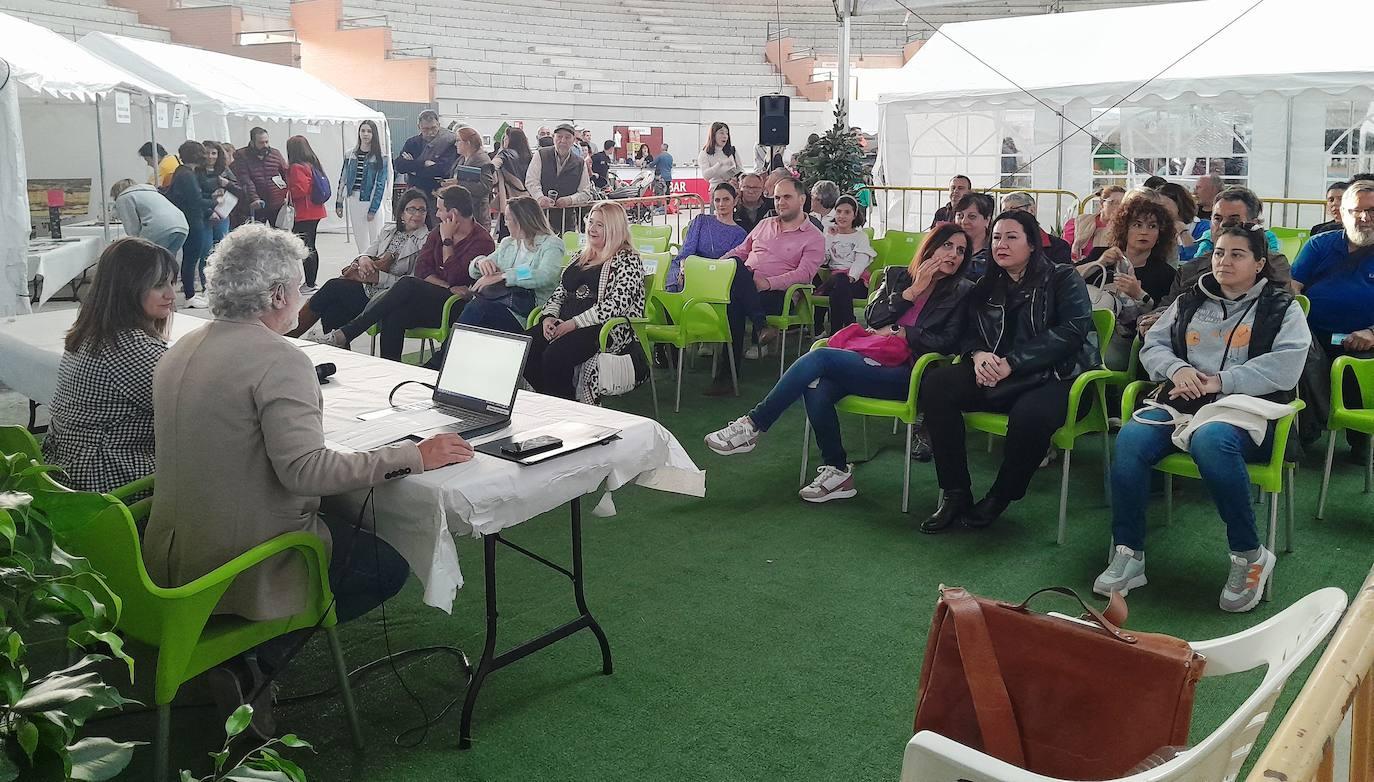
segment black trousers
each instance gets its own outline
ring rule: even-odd
[[[828,296],[830,307],[826,308],[816,307],[815,324],[818,334],[824,324],[827,311],[829,315],[830,331],[832,335],[841,329],[856,322],[853,307],[855,299],[866,299],[867,289],[862,279],[853,280],[845,276],[833,276],[817,287],[816,294]]]
[[[598,353],[600,349],[599,340],[600,329],[594,327],[578,328],[550,343],[544,338],[542,322],[525,332],[533,338],[524,372],[525,379],[540,393],[571,400],[576,400],[576,367]]]
[[[320,219],[299,221],[294,222],[293,232],[302,239],[309,251],[307,258],[303,261],[304,271],[304,280],[307,285],[314,286],[317,280],[319,265],[319,257],[316,247],[317,231]]]
[[[340,278],[335,278],[325,282],[310,299],[309,308],[318,315],[325,333],[338,329],[361,314],[370,301],[361,282]]]
[[[405,330],[413,328],[439,328],[444,304],[452,295],[449,289],[415,277],[406,276],[400,279],[388,290],[377,298],[370,307],[341,328],[350,343],[374,324],[380,329],[380,353],[383,358],[401,361]],[[450,323],[456,321],[463,310],[461,304],[455,304],[450,313]]]
[[[1359,358],[1370,358],[1373,354],[1366,352],[1349,351],[1342,345],[1331,345],[1331,334],[1327,333],[1313,332],[1313,337],[1323,349],[1327,360],[1325,370],[1329,377],[1330,365],[1340,356],[1349,355]],[[1360,408],[1362,400],[1359,386],[1354,372],[1345,372],[1343,378],[1342,387],[1343,401],[1347,408]],[[1368,435],[1346,429],[1346,440],[1352,449],[1362,449],[1370,439]]]
[[[753,271],[738,259],[732,259],[736,264],[736,271],[730,288],[730,300],[727,306],[727,319],[730,330],[735,363],[737,371],[742,368],[746,322],[753,322],[756,341],[759,332],[766,327],[766,315],[771,314],[781,314],[786,291],[759,291],[756,286]],[[718,375],[728,377],[728,368],[722,365],[718,370]]]
[[[972,361],[928,369],[921,381],[919,403],[931,441],[939,487],[947,491],[972,489],[968,470],[965,429],[962,413],[979,411],[1007,413],[1009,420],[1003,462],[989,493],[1003,500],[1016,501],[1023,497],[1032,478],[1048,449],[1053,433],[1064,424],[1072,380],[1051,380],[1030,389],[1011,400],[991,402],[986,397],[987,388],[977,385]]]

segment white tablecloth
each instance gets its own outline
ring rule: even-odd
[[[42,277],[39,302],[40,307],[69,282],[80,276],[84,270],[95,264],[105,244],[103,240],[92,236],[79,236],[78,241],[68,242],[48,250],[36,250],[35,246],[41,246],[43,239],[31,240],[28,256],[28,278]]]
[[[424,603],[449,611],[463,582],[453,535],[491,535],[599,489],[615,490],[630,483],[695,496],[705,496],[705,477],[670,432],[652,419],[527,392],[518,393],[512,425],[517,432],[551,421],[583,422],[620,429],[620,439],[526,467],[480,453],[469,462],[378,486],[374,495],[379,535],[403,555],[424,587]],[[435,372],[328,346],[292,340],[307,351],[316,365],[333,362],[338,373],[323,387],[325,432],[338,431],[354,424],[358,414],[384,408],[391,388],[406,379],[434,382]],[[61,358],[63,336],[75,318],[76,309],[0,319],[0,381],[41,404],[50,402]],[[201,319],[180,313],[172,319],[172,341],[201,326]],[[430,390],[413,384],[396,393],[397,405],[428,399]],[[357,492],[336,499],[357,513],[367,492]],[[507,430],[476,439],[477,443],[511,434]]]
[[[89,223],[64,225],[62,231],[64,237],[94,237],[100,242],[102,252],[107,244],[125,236],[122,224],[114,223],[109,226],[107,243],[105,228],[99,224]]]

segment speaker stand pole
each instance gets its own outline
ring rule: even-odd
[[[837,121],[846,129],[850,126],[849,111],[850,77],[851,25],[852,9],[850,0],[844,0],[837,4],[841,14],[838,53],[838,70],[834,93],[837,107]]]

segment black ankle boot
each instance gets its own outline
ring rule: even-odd
[[[935,512],[921,523],[919,527],[921,532],[929,534],[941,533],[967,514],[973,503],[971,491],[967,489],[943,491],[939,505]]]
[[[989,494],[974,505],[963,517],[964,526],[977,529],[988,527],[997,520],[1010,504],[1010,502]]]

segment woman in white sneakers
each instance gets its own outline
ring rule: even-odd
[[[931,352],[944,353],[955,351],[962,333],[962,302],[974,284],[961,273],[970,244],[968,236],[956,225],[945,223],[930,231],[909,267],[888,267],[865,313],[867,335],[897,337],[905,342],[907,359],[892,366],[850,349],[831,347],[810,351],[795,362],[769,393],[750,413],[705,437],[706,445],[721,456],[751,452],[761,438],[793,403],[802,398],[823,459],[816,478],[798,493],[803,500],[815,503],[855,496],[857,490],[842,442],[835,404],[844,396],[855,395],[897,400],[908,397],[913,357]]]

